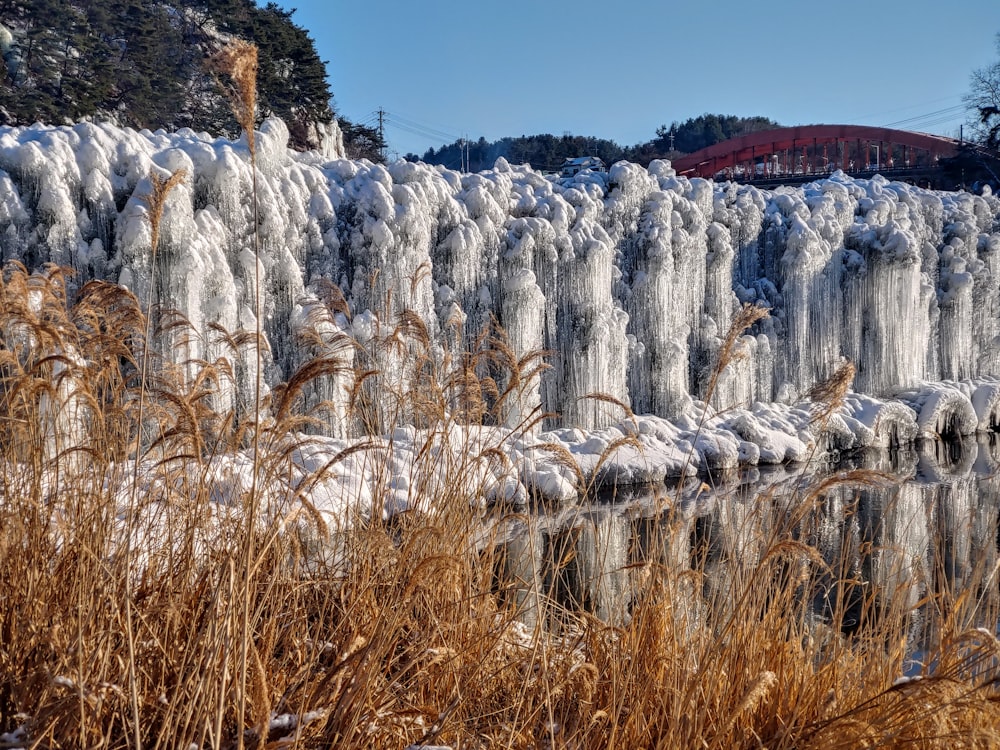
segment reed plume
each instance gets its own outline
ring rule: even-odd
[[[178,169],[164,179],[156,171],[150,170],[149,179],[153,189],[140,199],[146,203],[149,212],[148,216],[151,232],[151,248],[154,259],[158,248],[161,223],[168,196],[175,187],[182,183],[186,176],[186,170]]]
[[[251,154],[256,155],[255,135],[258,59],[258,49],[256,45],[240,39],[235,39],[207,59],[207,67],[213,73],[221,89],[225,92],[236,120],[246,133]],[[221,81],[220,74],[228,77],[229,83]]]
[[[769,313],[768,309],[751,303],[745,303],[733,318],[720,347],[715,367],[713,368],[704,398],[705,403],[710,402],[721,374],[730,363],[740,358],[741,354],[736,351],[736,344],[739,338],[756,323],[768,317]]]
[[[842,407],[857,370],[852,362],[847,361],[840,366],[827,378],[813,385],[811,389],[806,393],[806,397],[813,402],[813,412],[812,421],[819,424],[821,428],[825,426],[831,415]]]
[[[255,323],[256,327],[254,402],[252,445],[253,472],[249,500],[248,522],[251,526],[256,523],[259,511],[259,491],[261,456],[260,442],[263,377],[260,258],[259,215],[255,129],[258,61],[258,47],[251,43],[236,39],[210,57],[207,64],[228,97],[235,117],[246,134],[250,156],[254,254],[255,258],[253,281]],[[247,680],[249,665],[249,645],[251,625],[249,594],[252,583],[251,572],[256,554],[255,533],[247,532],[241,565],[246,574],[244,585],[245,604],[242,613],[240,651],[238,724],[242,725],[247,707]],[[218,73],[228,76],[230,83],[225,85],[218,77]],[[242,734],[238,737],[238,747],[242,749],[244,742]]]

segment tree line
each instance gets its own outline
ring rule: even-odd
[[[497,158],[502,157],[513,163],[527,163],[538,171],[556,171],[565,159],[586,155],[599,156],[607,165],[623,159],[645,165],[654,159],[665,158],[672,159],[742,134],[780,127],[779,123],[762,116],[744,117],[716,114],[705,114],[656,128],[656,137],[647,142],[625,147],[611,140],[567,134],[560,136],[548,134],[503,138],[491,142],[482,137],[475,141],[459,141],[426,151],[422,156],[407,154],[406,159],[414,161],[419,160],[456,169],[464,164],[471,172],[492,168]]]
[[[332,121],[336,115],[324,65],[308,32],[292,20],[292,13],[271,2],[259,7],[253,0],[0,0],[0,122],[5,124],[64,123],[105,116],[130,127],[174,130],[182,127],[235,137],[240,132],[227,103],[202,61],[225,40],[235,36],[256,43],[259,51],[258,97],[260,117],[276,114],[288,124],[294,148],[317,147],[317,125]],[[491,168],[499,156],[546,172],[558,169],[565,159],[585,155],[599,156],[607,165],[623,159],[645,165],[657,158],[673,159],[739,135],[781,126],[767,117],[705,114],[658,127],[652,139],[628,147],[607,139],[569,134],[542,134],[469,141],[461,140],[405,158],[475,171]],[[998,61],[973,72],[965,102],[973,116],[971,130],[974,141],[993,151],[1000,150],[1000,34],[997,36]],[[350,157],[380,161],[386,145],[378,130],[337,115]]]

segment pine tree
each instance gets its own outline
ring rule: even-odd
[[[250,0],[35,0],[0,0],[0,18],[14,33],[21,50],[13,70],[0,79],[0,109],[13,123],[62,122],[93,116],[110,116],[123,124],[154,129],[185,127],[233,136],[240,132],[220,91],[202,61],[222,43],[216,30],[254,42],[260,47],[259,116],[274,114],[287,120],[295,147],[316,147],[314,123],[331,121],[333,114],[324,67],[307,32],[291,21],[292,13],[272,3],[261,9]]]

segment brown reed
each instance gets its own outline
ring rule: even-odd
[[[828,561],[807,540],[822,500],[838,491],[850,500],[881,479],[865,471],[823,481],[790,504],[775,491],[758,494],[744,523],[696,541],[679,508],[672,509],[646,555],[613,572],[632,580],[626,616],[612,623],[559,602],[557,584],[582,569],[573,541],[589,521],[583,516],[561,544],[541,545],[544,570],[522,565],[513,581],[497,573],[514,567],[504,523],[527,523],[524,515],[485,516],[483,468],[509,465],[502,430],[484,444],[459,427],[504,423],[507,403],[545,367],[543,352],[517,356],[498,327],[482,332],[475,350],[449,362],[435,358],[423,320],[405,311],[352,369],[349,417],[354,431],[371,437],[341,449],[300,481],[289,473],[296,452],[312,445],[299,428],[317,425],[305,394],[311,381],[345,373],[321,333],[307,337],[320,353],[258,405],[251,423],[212,407],[233,366],[227,361],[185,363],[183,372],[155,358],[148,313],[126,289],[93,281],[70,303],[60,268],[37,273],[9,263],[0,282],[0,732],[21,728],[30,747],[352,747],[397,748],[434,742],[454,747],[677,748],[996,747],[1000,740],[1000,710],[995,687],[1000,645],[974,624],[997,621],[996,569],[977,572],[980,588],[931,592],[923,608],[939,636],[923,680],[897,683],[908,652],[914,606],[898,588],[876,593],[856,574],[850,554]],[[376,502],[371,512],[322,513],[311,493],[352,460],[366,461]],[[418,424],[408,510],[383,520],[381,501],[397,486],[386,462],[385,425]],[[253,485],[219,484],[218,473],[247,446],[247,429],[254,431]],[[51,415],[84,403],[85,429],[50,451]],[[732,359],[737,338],[761,313],[743,308],[720,349],[719,371]],[[234,360],[251,344],[260,353],[261,333],[215,330]],[[409,381],[392,383],[375,364],[388,352],[408,360]],[[543,445],[538,448],[572,470],[582,488],[585,478],[564,448]],[[182,333],[189,323],[164,311],[161,328]],[[836,385],[814,395],[834,405],[844,390]],[[594,398],[633,417],[625,404],[597,393]],[[862,613],[853,632],[847,609],[856,600]],[[376,415],[371,389],[390,407]],[[821,593],[828,609],[817,619],[814,602]],[[331,292],[330,311],[350,312]],[[131,489],[123,510],[120,487]]]
[[[256,45],[241,39],[234,39],[212,55],[207,60],[207,67],[215,76],[218,84],[225,93],[230,103],[234,116],[246,135],[249,149],[252,155],[256,154],[255,132],[256,112],[258,60],[258,49]],[[229,79],[228,83],[219,78],[221,74]]]
[[[135,747],[189,747],[401,747],[420,742],[459,747],[698,747],[703,748],[990,747],[1000,738],[1000,718],[993,681],[1000,653],[995,637],[971,626],[996,616],[997,587],[934,594],[940,640],[935,669],[918,682],[893,684],[903,669],[912,606],[901,591],[872,592],[848,566],[821,558],[803,536],[812,516],[794,516],[777,496],[759,495],[749,526],[675,554],[690,538],[679,516],[656,543],[657,551],[621,572],[636,581],[627,617],[614,624],[559,603],[554,588],[542,582],[536,594],[523,599],[495,572],[506,567],[501,537],[484,545],[480,487],[468,484],[483,462],[502,466],[503,445],[463,445],[451,416],[447,376],[427,361],[412,369],[427,378],[400,396],[426,425],[411,482],[413,494],[434,499],[393,519],[328,516],[308,504],[310,491],[347,461],[368,458],[384,492],[393,478],[378,468],[384,451],[377,438],[340,452],[303,485],[288,485],[290,453],[311,439],[287,435],[305,406],[303,386],[310,376],[325,377],[330,362],[307,366],[275,395],[270,419],[261,421],[261,509],[280,524],[253,527],[222,509],[249,510],[249,490],[236,490],[220,505],[209,469],[244,442],[208,438],[233,421],[223,414],[208,431],[207,397],[224,379],[207,361],[195,383],[152,358],[146,410],[160,442],[142,450],[150,474],[134,510],[131,561],[122,553],[115,483],[130,479],[106,444],[133,445],[139,431],[136,366],[145,349],[145,317],[128,291],[106,284],[87,285],[70,308],[59,273],[39,277],[9,265],[0,288],[0,406],[0,481],[5,489],[0,509],[0,730],[22,727],[35,747]],[[88,345],[87,361],[70,361],[75,394],[87,396],[92,426],[70,450],[46,456],[39,415],[45,391],[31,385],[52,375],[51,347],[68,349]],[[554,581],[580,567],[573,547],[552,545],[546,562]],[[818,493],[848,493],[868,479],[860,473],[823,484]],[[813,618],[811,591],[830,590],[831,608],[822,622]],[[861,599],[864,625],[850,635],[844,627],[852,599]],[[424,357],[419,328],[408,323],[396,336],[413,336],[413,356]],[[255,534],[254,556],[244,569],[245,534]],[[134,669],[122,658],[134,630]],[[249,666],[244,687],[237,678],[244,649]],[[132,716],[131,672],[140,721]],[[82,450],[92,459],[83,464],[68,460]],[[244,612],[249,612],[246,646],[242,646]]]

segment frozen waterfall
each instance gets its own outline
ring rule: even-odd
[[[915,433],[898,414],[908,409],[924,433],[997,425],[1000,357],[1000,200],[990,195],[934,192],[883,179],[855,180],[838,173],[809,185],[771,190],[678,177],[666,162],[614,165],[610,171],[559,179],[499,160],[492,170],[472,175],[405,161],[384,166],[289,151],[284,124],[268,119],[259,134],[260,257],[253,255],[250,160],[246,145],[188,131],[150,133],[88,123],[67,127],[0,128],[0,255],[35,269],[49,262],[72,268],[76,286],[94,277],[118,281],[154,307],[176,309],[200,335],[159,344],[177,362],[228,355],[212,330],[254,329],[253,276],[260,263],[262,323],[269,345],[265,377],[273,385],[311,356],[325,353],[376,372],[368,384],[376,429],[388,429],[407,419],[407,405],[397,400],[414,364],[405,350],[375,345],[406,320],[427,336],[422,355],[444,367],[496,318],[517,358],[546,349],[550,367],[521,385],[504,418],[512,427],[541,411],[554,413],[547,427],[607,428],[623,418],[617,399],[637,413],[685,420],[704,393],[731,317],[746,301],[769,307],[771,315],[745,333],[711,396],[713,410],[750,409],[755,402],[793,404],[847,358],[857,365],[855,409],[840,420],[848,434],[893,429],[869,442],[882,443]],[[167,174],[183,167],[189,176],[168,200],[153,288],[149,229],[144,201],[151,171]],[[255,358],[243,353],[233,394],[235,403],[248,398]],[[344,402],[347,386],[334,376],[314,386],[316,401]],[[328,431],[345,438],[362,429],[333,408]]]

